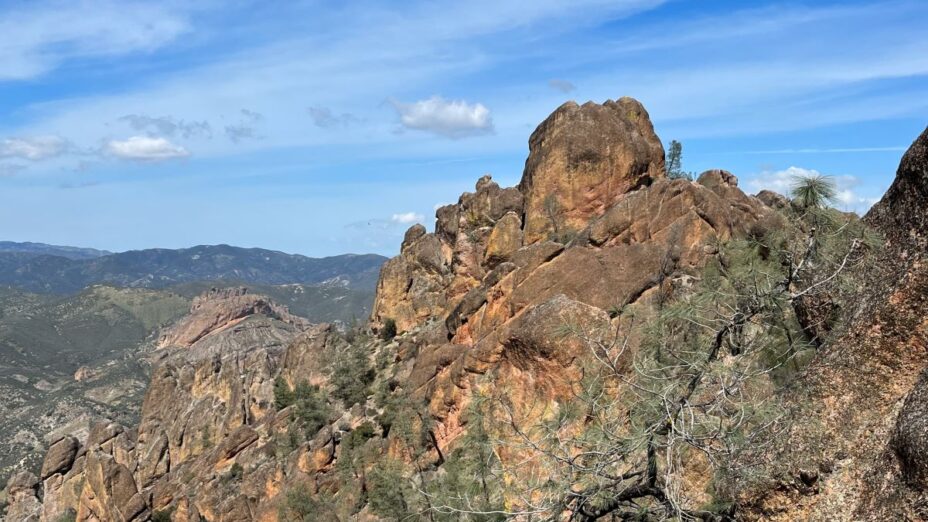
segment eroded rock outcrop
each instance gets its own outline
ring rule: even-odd
[[[668,294],[716,255],[720,243],[776,226],[777,214],[760,200],[742,193],[733,174],[720,170],[706,171],[695,181],[666,179],[663,170],[663,150],[640,103],[625,98],[600,105],[567,103],[556,111],[533,133],[525,173],[517,189],[500,189],[486,176],[477,183],[476,192],[463,195],[458,204],[439,208],[434,235],[418,225],[408,232],[400,255],[385,266],[375,305],[374,324],[393,317],[401,330],[442,331],[448,334],[434,342],[419,341],[409,381],[414,396],[429,402],[439,444],[450,444],[464,429],[458,416],[466,408],[475,380],[492,369],[497,383],[494,393],[512,393],[529,400],[512,399],[514,405],[567,398],[580,373],[575,361],[581,355],[561,342],[540,345],[542,335],[530,336],[531,323],[545,317],[564,323],[552,310],[584,310],[584,315],[601,316],[639,303],[644,311],[653,295]],[[440,318],[440,328],[427,324]]]
[[[260,314],[288,324],[300,327],[308,324],[305,319],[291,315],[286,308],[275,303],[264,296],[249,293],[246,287],[238,288],[212,289],[193,299],[190,313],[185,319],[172,327],[162,334],[158,346],[161,348],[174,346],[179,347],[189,347],[206,336],[220,332],[235,325],[248,317]]]
[[[567,102],[551,114],[529,138],[529,155],[519,187],[525,198],[525,242],[532,243],[547,239],[550,234],[564,234],[583,229],[591,219],[601,215],[625,194],[665,176],[663,146],[654,131],[647,112],[638,101],[626,97],[615,101],[609,100],[603,104]]]

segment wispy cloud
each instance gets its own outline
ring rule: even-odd
[[[180,136],[186,139],[194,137],[212,137],[212,129],[208,121],[187,121],[169,116],[155,117],[145,115],[131,114],[120,117],[119,121],[127,123],[132,130],[146,132],[152,135],[160,135],[170,137]]]
[[[576,86],[571,82],[566,80],[560,79],[552,79],[548,81],[548,86],[553,89],[562,93],[568,93],[575,90]]]
[[[21,137],[6,138],[0,141],[0,158],[19,158],[33,161],[37,161],[54,157],[64,154],[70,147],[70,143],[61,136],[53,135],[42,135],[44,136]]]
[[[480,103],[471,103],[461,100],[446,100],[438,95],[430,98],[411,103],[405,103],[394,100],[390,101],[400,117],[400,123],[404,128],[425,131],[449,138],[456,139],[494,132],[493,123],[489,109]]]
[[[741,152],[744,154],[757,154],[761,155],[768,154],[832,154],[855,153],[886,152],[902,152],[906,150],[906,147],[900,146],[894,147],[860,147],[838,148],[813,148],[791,149],[758,150]]]
[[[0,80],[15,80],[33,78],[52,70],[68,59],[117,56],[150,51],[170,43],[190,28],[186,15],[165,5],[148,2],[121,2],[102,0],[66,2],[46,1],[19,2],[11,9],[0,10],[0,32],[3,36],[3,43],[0,47]]]
[[[335,114],[332,110],[327,107],[319,106],[316,106],[306,109],[315,126],[328,129],[339,127],[345,127],[362,121],[357,117],[350,113]]]
[[[239,112],[239,122],[226,126],[224,130],[227,137],[235,143],[245,140],[252,139],[260,139],[261,137],[258,131],[258,126],[264,119],[263,114],[247,109],[241,109]]]
[[[423,221],[424,215],[413,212],[406,212],[404,213],[396,213],[391,216],[391,221],[395,223],[402,224],[411,224]]]
[[[0,177],[12,176],[26,169],[26,166],[24,165],[12,163],[0,163]]]
[[[187,157],[191,154],[183,147],[172,143],[165,138],[144,136],[134,136],[124,140],[110,140],[104,148],[105,152],[115,157],[123,159],[148,162],[155,162]]]

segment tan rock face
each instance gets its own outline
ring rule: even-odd
[[[519,187],[525,198],[525,242],[529,244],[547,239],[551,233],[558,235],[583,229],[589,220],[602,214],[628,192],[664,177],[664,151],[645,110],[639,102],[629,97],[599,105],[589,102],[581,106],[573,102],[564,103],[533,132],[529,142],[530,151]]]
[[[521,218],[514,212],[509,212],[495,224],[489,237],[484,260],[484,265],[491,268],[505,261],[509,261],[511,257],[522,245],[523,237],[521,227]]]
[[[204,337],[231,327],[244,318],[257,314],[261,314],[298,327],[305,327],[308,323],[304,319],[291,315],[287,308],[272,302],[263,296],[248,293],[247,288],[230,288],[228,289],[212,289],[194,299],[191,308],[190,314],[162,335],[158,347],[163,348],[171,346],[188,347]]]
[[[372,323],[380,325],[388,318],[395,320],[400,331],[408,330],[431,318],[443,318],[469,290],[479,285],[491,266],[500,263],[503,258],[521,245],[521,230],[522,194],[515,188],[502,189],[487,175],[477,181],[475,192],[462,194],[457,204],[444,206],[436,211],[436,233],[427,233],[421,225],[411,226],[404,239],[400,255],[388,261],[382,269],[372,314]],[[499,229],[493,237],[498,224]]]
[[[43,480],[56,473],[64,472],[70,469],[79,448],[78,440],[73,437],[67,436],[51,445],[47,453],[41,469],[40,478]]]
[[[646,112],[640,103],[629,97],[599,105],[591,102],[580,106],[572,102],[563,105],[535,130],[530,140],[530,153],[519,187],[501,188],[487,175],[478,180],[474,192],[462,194],[457,204],[444,206],[436,211],[435,234],[429,234],[418,224],[407,232],[400,255],[383,266],[372,315],[373,324],[380,325],[388,318],[394,319],[401,331],[411,329],[429,319],[445,317],[497,265],[510,259],[520,247],[552,238],[563,242],[573,233],[584,229],[591,220],[602,215],[629,192],[664,177],[664,151]]]
[[[84,474],[86,480],[77,512],[77,520],[97,522],[111,521],[126,522],[148,520],[150,514],[143,496],[139,491],[132,474],[124,465],[120,464],[111,456],[99,451],[92,451],[88,453]]]

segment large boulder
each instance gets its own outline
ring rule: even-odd
[[[504,261],[508,261],[517,250],[522,247],[523,236],[521,228],[521,218],[514,212],[510,211],[496,223],[490,234],[486,250],[484,264],[491,268]]]
[[[79,448],[79,443],[75,437],[67,436],[51,445],[46,455],[41,469],[40,478],[44,480],[56,473],[63,473],[70,469]]]
[[[131,522],[148,520],[150,513],[144,496],[139,490],[132,474],[124,465],[120,464],[110,455],[97,451],[92,451],[88,453],[85,471],[85,482],[77,514],[77,520],[92,520],[122,522]]]
[[[654,180],[665,177],[664,152],[661,142],[655,133],[647,112],[639,102],[631,98],[624,97],[616,101],[610,100],[601,105],[589,101],[581,106],[574,102],[567,102],[557,109],[534,131],[529,140],[529,154],[519,187],[525,198],[525,242],[529,244],[547,239],[551,235],[564,235],[584,228],[591,219],[600,215],[631,190],[648,185]]]

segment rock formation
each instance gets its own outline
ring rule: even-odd
[[[628,192],[664,177],[664,151],[644,108],[638,101],[626,97],[600,105],[589,101],[582,106],[568,101],[552,113],[529,138],[529,155],[519,187],[525,198],[525,241],[529,244],[547,239],[551,233],[562,234],[579,231],[593,218],[601,215]]]

